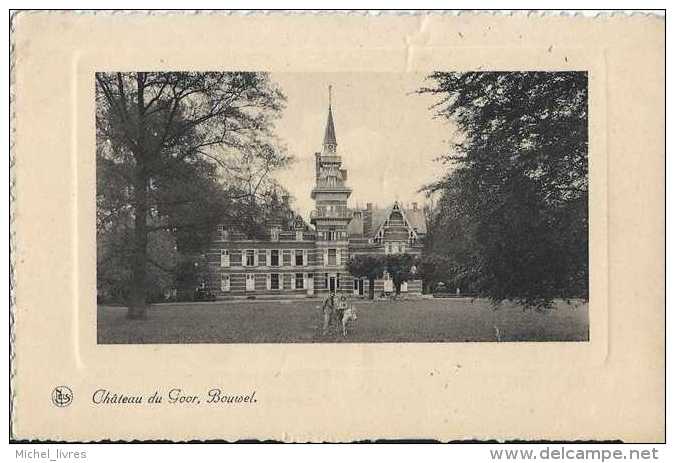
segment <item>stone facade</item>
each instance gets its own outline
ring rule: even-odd
[[[352,191],[347,185],[347,171],[338,152],[331,104],[329,106],[322,151],[315,153],[315,184],[310,193],[316,207],[310,214],[311,227],[300,217],[280,217],[263,239],[251,240],[228,229],[227,225],[219,225],[207,256],[211,278],[209,286],[217,298],[249,297],[264,298],[312,297],[332,291],[347,293],[359,297],[367,297],[369,290],[367,279],[356,279],[349,274],[345,266],[353,254],[387,254],[404,253],[420,255],[426,228],[423,211],[414,204],[406,209],[396,201],[386,209],[374,207],[370,202],[365,208],[349,209],[348,200]],[[385,272],[384,278],[375,282],[375,294],[393,292],[393,283]],[[422,280],[412,280],[403,285],[401,291],[410,294],[421,294]]]

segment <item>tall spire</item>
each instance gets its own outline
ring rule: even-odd
[[[323,144],[326,149],[331,152],[335,152],[335,149],[337,145],[334,125],[332,113],[332,85],[328,85],[329,97],[329,106],[328,117],[325,131]]]

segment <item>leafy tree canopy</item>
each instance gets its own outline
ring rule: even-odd
[[[443,158],[449,168],[447,175],[440,181],[426,188],[431,193],[438,193],[439,200],[431,220],[429,251],[449,258],[451,279],[456,284],[489,297],[495,301],[515,300],[529,307],[544,308],[549,306],[554,298],[588,297],[588,137],[587,74],[583,72],[488,72],[446,73],[436,72],[428,78],[434,84],[419,91],[441,97],[435,108],[438,116],[446,118],[458,126],[462,135]]]
[[[131,318],[143,318],[150,284],[147,264],[163,267],[150,253],[153,234],[170,232],[174,250],[191,254],[203,250],[215,225],[228,218],[231,225],[249,230],[257,220],[244,217],[259,217],[271,192],[277,189],[269,173],[288,164],[291,160],[273,133],[274,122],[283,109],[285,97],[265,73],[237,72],[116,72],[96,74],[97,183],[97,230],[102,243],[118,242],[118,239],[107,240],[105,236],[125,228],[124,252],[119,254],[120,274],[127,274]]]

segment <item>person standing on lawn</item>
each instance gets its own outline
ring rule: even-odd
[[[336,319],[336,327],[340,325],[344,316],[345,311],[349,308],[350,302],[345,294],[341,294],[338,299],[336,314],[335,321]]]
[[[335,294],[331,291],[328,296],[324,301],[322,305],[323,319],[323,329],[322,331],[323,335],[327,335],[328,328],[332,320],[335,316],[336,305]]]

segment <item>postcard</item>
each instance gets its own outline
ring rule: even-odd
[[[11,438],[17,441],[274,440],[284,442],[347,442],[397,439],[663,442],[665,438],[664,121],[665,69],[664,18],[647,15],[581,16],[422,12],[410,15],[342,13],[109,13],[21,11],[12,16],[12,277]]]

